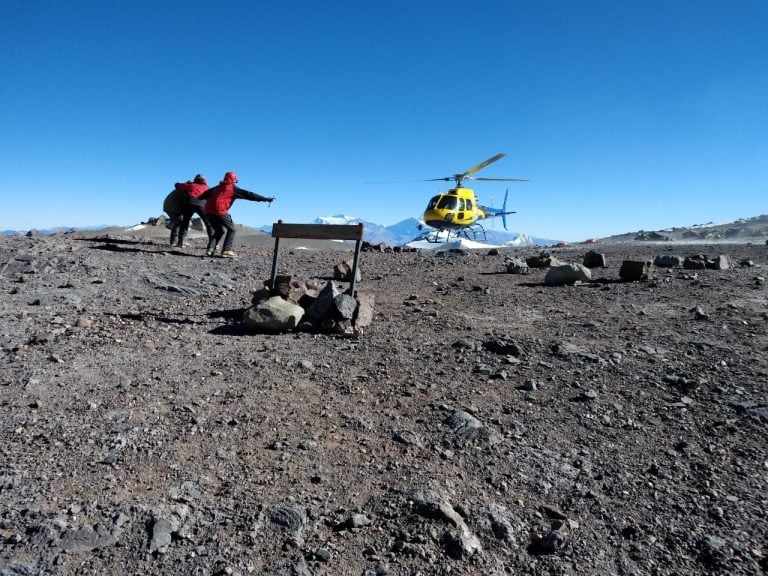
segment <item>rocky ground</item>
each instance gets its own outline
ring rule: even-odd
[[[768,248],[764,245],[601,244],[556,249],[559,260],[581,262],[588,247],[605,253],[608,267],[594,271],[594,283],[546,288],[543,269],[524,276],[505,273],[504,257],[533,255],[538,249],[463,252],[363,253],[360,289],[375,294],[374,323],[356,338],[304,333],[248,334],[239,322],[252,294],[270,274],[271,242],[240,247],[237,261],[202,258],[202,244],[175,251],[154,238],[60,236],[0,238],[0,574],[263,574],[286,575],[570,574],[761,574],[768,568],[768,294],[765,282]],[[659,253],[729,255],[732,267],[726,270],[655,269],[649,280],[621,282],[617,273],[624,258],[652,258]],[[282,273],[325,279],[348,252],[287,249],[282,253]]]

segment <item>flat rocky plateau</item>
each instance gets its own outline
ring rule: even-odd
[[[466,252],[362,253],[360,290],[375,295],[374,322],[355,338],[310,333],[250,334],[242,328],[242,313],[271,271],[271,244],[239,246],[237,260],[204,258],[202,240],[185,249],[169,249],[161,239],[66,235],[0,238],[0,574],[346,575],[511,574],[762,574],[768,569],[768,293],[765,282],[768,245],[600,244],[550,250],[561,260],[580,263],[589,248],[606,254],[607,267],[593,270],[595,282],[547,288],[542,268],[520,276],[506,273],[505,257],[537,255],[539,247]],[[648,280],[621,282],[618,271],[624,259],[651,259],[658,254],[729,256],[731,269],[695,270],[655,268]],[[351,257],[351,251],[283,249],[280,272],[303,278],[330,279],[335,264]]]

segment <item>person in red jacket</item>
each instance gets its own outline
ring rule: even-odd
[[[191,220],[194,214],[198,214],[204,226],[209,240],[211,238],[213,231],[204,213],[204,207],[205,201],[199,198],[208,188],[208,184],[206,178],[201,174],[197,174],[193,180],[182,183],[176,183],[175,188],[183,197],[185,202],[182,213],[181,224],[179,228],[178,241],[178,246],[182,247],[185,242]]]
[[[234,223],[229,213],[229,209],[237,198],[252,201],[271,202],[276,198],[263,196],[243,189],[236,186],[238,180],[235,172],[227,172],[221,182],[216,186],[207,190],[199,198],[206,200],[204,212],[213,230],[213,234],[209,240],[206,256],[214,256],[219,242],[226,234],[222,248],[221,256],[225,258],[234,258],[236,253],[231,249],[235,236],[235,230]]]

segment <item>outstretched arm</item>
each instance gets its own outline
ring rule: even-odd
[[[268,197],[252,192],[246,190],[235,186],[234,191],[235,198],[242,199],[253,201],[266,202],[271,202],[276,198],[272,197]]]

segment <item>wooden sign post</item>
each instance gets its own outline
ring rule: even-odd
[[[273,224],[271,236],[275,238],[275,243],[269,288],[274,291],[279,257],[279,246],[280,238],[292,238],[326,240],[356,240],[353,262],[352,277],[348,292],[351,296],[355,296],[355,286],[360,252],[364,229],[363,224],[351,225],[298,224],[292,223],[283,223],[281,219]]]

